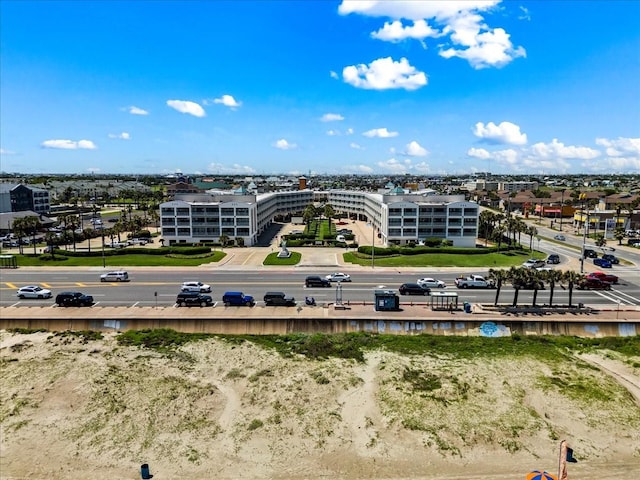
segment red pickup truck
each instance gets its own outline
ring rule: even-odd
[[[587,275],[587,278],[596,278],[602,281],[608,282],[613,284],[617,284],[619,280],[618,276],[600,271],[596,271],[591,273]]]

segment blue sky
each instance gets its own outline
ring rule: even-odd
[[[0,0],[0,171],[28,173],[258,174],[470,174],[481,170],[507,174],[640,173],[640,2],[634,1],[335,1],[66,1],[31,1]]]

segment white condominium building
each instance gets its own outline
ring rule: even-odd
[[[163,239],[169,244],[184,243],[218,242],[222,234],[231,239],[242,238],[245,245],[250,246],[255,244],[259,235],[273,222],[276,216],[299,214],[311,203],[326,202],[331,205],[336,213],[345,213],[372,224],[384,245],[416,243],[427,238],[440,238],[448,240],[456,247],[474,247],[477,235],[479,208],[476,203],[465,200],[464,195],[435,195],[408,194],[399,189],[386,194],[341,190],[319,191],[305,189],[255,195],[241,194],[191,194],[177,195],[177,199],[160,204],[160,213]]]

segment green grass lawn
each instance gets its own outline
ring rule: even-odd
[[[208,263],[218,262],[227,255],[219,250],[207,255],[196,255],[190,256],[174,254],[160,255],[128,254],[109,256],[105,256],[104,260],[107,267],[112,266],[116,266],[120,267],[127,266],[197,266]],[[18,266],[58,266],[65,267],[88,266],[103,267],[103,259],[101,256],[91,257],[66,257],[56,253],[54,260],[50,255],[16,255]]]
[[[503,253],[491,253],[474,255],[454,254],[436,254],[400,255],[385,257],[374,257],[375,267],[467,267],[490,268],[518,266],[529,258],[545,258],[545,254],[540,252],[518,251],[512,251]],[[205,255],[186,255],[174,254],[160,255],[128,254],[105,256],[104,260],[107,267],[142,266],[198,266],[204,264],[218,262],[227,255],[222,251],[215,251]],[[66,257],[60,254],[56,254],[53,260],[50,255],[16,255],[18,266],[56,266],[67,267],[84,266],[103,267],[103,260],[102,256],[88,257]],[[263,265],[290,266],[299,264],[304,253],[292,252],[290,258],[277,258],[277,252],[273,252],[265,257]],[[371,256],[360,254],[356,252],[347,252],[342,254],[345,262],[356,265],[371,266]]]
[[[296,265],[301,261],[302,254],[298,252],[290,252],[291,256],[287,258],[277,258],[278,252],[273,252],[267,256],[263,262],[263,266],[264,265],[276,266],[281,265],[285,266],[290,265]]]
[[[517,251],[511,251],[507,253],[493,253],[473,255],[452,254],[436,254],[402,255],[387,257],[374,257],[375,266],[384,267],[478,267],[491,268],[516,266],[520,265],[529,258],[546,258],[541,252]],[[356,252],[343,253],[344,262],[366,266],[370,266],[372,262],[370,255],[363,255]]]

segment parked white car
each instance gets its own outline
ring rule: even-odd
[[[124,271],[113,271],[101,274],[100,278],[101,282],[116,282],[129,281],[128,272]]]
[[[521,265],[523,266],[521,267],[530,268],[537,268],[546,266],[546,262],[543,260],[533,259],[529,259]]]
[[[21,299],[30,298],[40,299],[51,298],[52,296],[52,292],[39,286],[32,285],[30,286],[25,286],[18,289],[16,296]]]
[[[349,274],[347,274],[339,272],[335,272],[325,276],[325,278],[331,282],[351,282],[351,278]]]
[[[444,281],[428,277],[424,277],[426,278],[422,278],[418,279],[416,283],[423,287],[434,288],[444,288],[446,287],[446,283]]]
[[[187,281],[182,284],[181,289],[182,292],[190,292],[209,293],[212,291],[211,286],[198,281]]]

